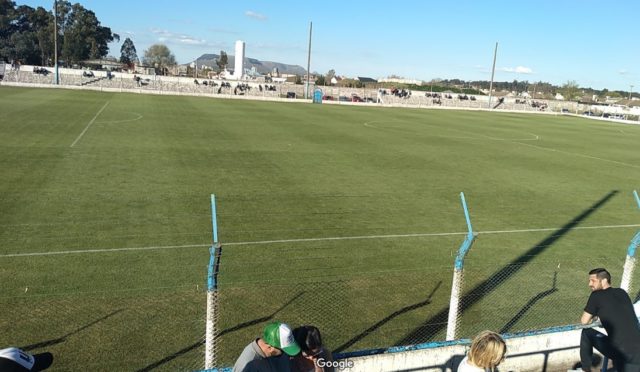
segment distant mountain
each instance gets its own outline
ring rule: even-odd
[[[265,61],[261,61],[257,59],[245,57],[244,60],[244,68],[249,69],[255,67],[258,72],[262,74],[266,74],[272,72],[274,68],[278,69],[279,73],[284,74],[306,75],[306,71],[302,66],[296,65],[291,65],[277,62]],[[216,54],[204,54],[198,58],[198,65],[204,65],[210,67],[214,70],[218,68],[216,63],[220,56]],[[227,68],[231,70],[234,68],[235,61],[235,57],[227,54],[228,62]]]

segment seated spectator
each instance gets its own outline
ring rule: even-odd
[[[588,300],[581,318],[581,323],[587,325],[593,322],[597,316],[607,332],[607,336],[593,328],[584,328],[581,335],[580,348],[581,367],[582,371],[591,371],[594,348],[613,361],[616,370],[625,372],[640,371],[640,325],[630,297],[624,289],[611,287],[611,275],[605,268],[597,268],[589,271],[589,286],[592,292]]]
[[[321,359],[324,361],[333,361],[331,352],[324,347],[319,329],[316,326],[306,325],[294,329],[293,332],[296,343],[301,347],[301,353],[297,356],[291,359],[291,368],[292,372],[325,372],[334,371],[333,367],[319,367],[317,362]]]
[[[495,371],[496,367],[504,360],[507,348],[505,342],[499,334],[491,331],[483,331],[474,338],[469,351],[458,367],[458,372],[476,372]]]
[[[233,367],[233,372],[282,371],[290,371],[290,364],[288,356],[295,356],[300,353],[300,348],[296,342],[291,328],[286,324],[278,322],[271,322],[265,327],[262,338],[258,338],[246,346]]]
[[[0,350],[0,371],[7,372],[38,371],[46,370],[53,362],[53,356],[50,352],[41,353],[33,355],[15,347],[3,349]]]

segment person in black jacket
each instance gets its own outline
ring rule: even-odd
[[[580,346],[580,354],[583,371],[590,371],[594,347],[604,355],[612,360],[618,372],[640,372],[640,326],[631,301],[627,293],[623,289],[611,287],[611,275],[605,268],[597,268],[589,272],[589,286],[592,292],[588,300],[581,318],[581,323],[585,325],[592,323],[598,317],[607,333],[606,335],[592,328],[586,328],[582,330]]]

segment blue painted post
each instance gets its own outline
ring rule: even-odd
[[[473,231],[465,198],[462,191],[460,195],[468,231],[468,232],[463,242],[460,247],[455,263],[449,310],[447,328],[446,341],[453,340],[457,337],[456,336],[458,325],[458,321],[459,303],[462,291],[463,278],[464,258],[471,247],[477,235]]]
[[[637,248],[640,246],[640,230],[632,239],[627,251],[620,288],[624,289],[625,291],[629,292],[634,272],[636,262],[636,258],[635,256]],[[635,200],[638,205],[638,208],[640,208],[640,199],[636,190],[632,193],[634,194]]]
[[[210,259],[208,268],[207,285],[207,306],[205,344],[205,369],[211,369],[215,366],[216,356],[216,338],[218,307],[217,294],[217,278],[219,269],[220,259],[222,248],[218,240],[218,236],[217,217],[215,195],[211,194],[211,201],[212,225],[212,233],[213,243],[210,249]]]

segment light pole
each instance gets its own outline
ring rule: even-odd
[[[55,84],[58,85],[59,83],[59,73],[58,64],[57,41],[58,37],[57,26],[57,0],[54,0],[54,66]]]
[[[632,94],[633,89],[634,85],[630,85],[629,100],[631,100]]]

